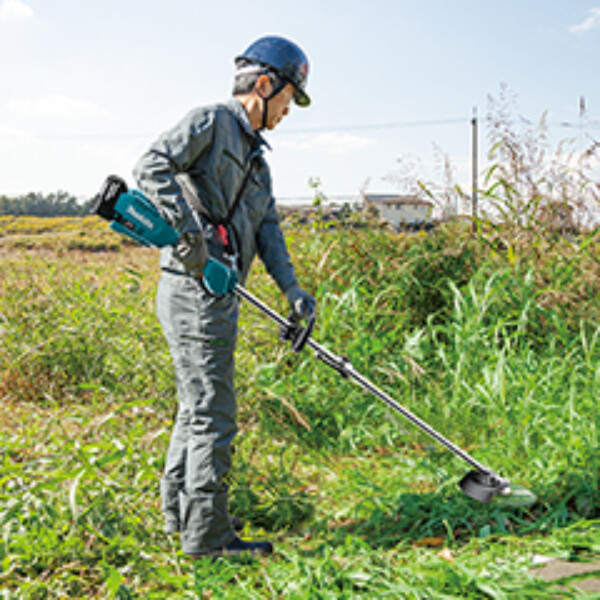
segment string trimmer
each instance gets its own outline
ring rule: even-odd
[[[471,498],[484,503],[493,502],[510,506],[527,506],[536,501],[535,495],[527,489],[515,485],[478,461],[375,385],[357,371],[346,357],[336,355],[310,337],[316,320],[314,314],[309,318],[305,326],[283,317],[262,302],[241,285],[236,284],[232,292],[256,308],[279,326],[282,338],[290,342],[294,352],[300,352],[306,345],[313,350],[316,358],[335,370],[344,378],[348,378],[381,400],[472,467],[459,482],[460,489]],[[94,200],[92,211],[109,221],[112,229],[128,236],[142,244],[159,248],[177,244],[178,235],[174,228],[164,220],[156,206],[138,190],[129,191],[124,181],[118,177],[110,176]]]

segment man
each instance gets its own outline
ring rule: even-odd
[[[232,267],[244,283],[254,257],[257,253],[281,291],[285,293],[296,318],[305,318],[315,311],[315,299],[300,288],[285,243],[272,195],[270,171],[261,151],[266,144],[260,132],[274,129],[289,112],[291,100],[300,106],[309,106],[310,100],[305,90],[309,64],[303,51],[293,42],[273,35],[256,40],[237,60],[233,97],[225,103],[198,108],[159,138],[139,161],[134,170],[139,188],[157,203],[181,236],[179,247],[162,249],[161,262],[162,273],[157,295],[157,313],[170,348],[175,369],[179,403],[161,484],[162,505],[168,533],[180,531],[183,551],[193,557],[248,552],[265,555],[273,551],[269,542],[247,542],[236,537],[228,512],[226,476],[231,467],[231,445],[236,432],[236,404],[234,388],[234,351],[237,333],[238,299],[233,293],[218,296],[208,293],[202,273],[208,255]]]

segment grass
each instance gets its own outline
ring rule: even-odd
[[[316,340],[344,356],[371,380],[484,463],[537,493],[538,502],[526,510],[479,505],[459,492],[456,485],[467,466],[387,408],[305,352],[295,356],[278,340],[275,326],[251,308],[243,305],[237,358],[240,425],[231,484],[231,510],[245,522],[244,536],[273,538],[278,552],[268,560],[189,561],[162,531],[157,490],[176,402],[169,352],[154,315],[154,296],[158,275],[156,251],[118,244],[97,250],[107,232],[86,223],[88,247],[73,246],[70,231],[37,231],[35,222],[14,223],[0,242],[0,336],[1,458],[0,479],[0,597],[4,599],[78,598],[412,598],[576,598],[585,595],[569,579],[553,585],[532,575],[533,556],[544,555],[598,562],[600,529],[599,454],[600,328],[595,237],[576,245],[560,241],[529,243],[507,236],[510,246],[498,247],[498,229],[482,230],[477,241],[459,224],[442,227],[433,235],[396,236],[382,230],[326,231],[287,230],[288,241],[302,281],[320,300]],[[260,266],[256,265],[247,288],[285,315],[288,309]]]

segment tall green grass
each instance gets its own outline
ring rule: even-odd
[[[472,238],[469,227],[451,223],[430,235],[398,236],[382,230],[288,230],[288,241],[302,282],[320,300],[316,339],[334,352],[345,355],[359,371],[486,464],[538,494],[539,502],[527,509],[512,510],[476,504],[455,487],[467,466],[369,395],[315,359],[307,349],[297,356],[278,340],[276,326],[248,306],[243,306],[237,360],[240,427],[231,482],[231,508],[245,523],[244,535],[274,538],[278,552],[271,560],[188,561],[161,531],[158,485],[176,401],[168,350],[154,316],[154,293],[158,275],[155,252],[139,249],[116,253],[3,251],[0,290],[0,391],[2,396],[0,494],[0,587],[3,598],[533,598],[556,598],[557,588],[529,573],[534,553],[591,560],[598,557],[599,506],[598,397],[600,350],[595,244],[590,236],[579,245],[557,243],[539,259]],[[247,287],[285,315],[287,308],[264,271],[257,265]],[[564,598],[581,596],[575,587],[560,591]],[[499,230],[480,232],[491,240]]]

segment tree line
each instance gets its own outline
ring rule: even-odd
[[[33,192],[12,198],[0,194],[0,215],[25,216],[54,217],[59,216],[83,216],[89,214],[92,199],[82,203],[73,195],[63,191],[59,191],[55,193],[45,194]]]

